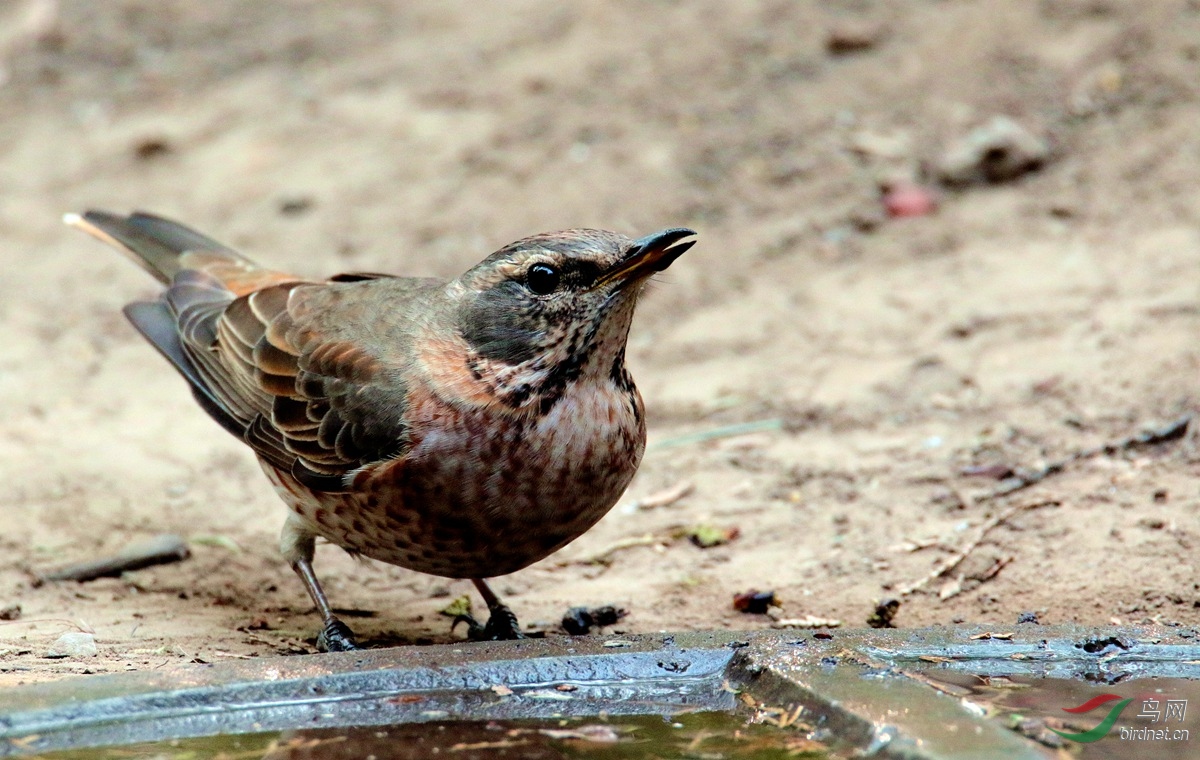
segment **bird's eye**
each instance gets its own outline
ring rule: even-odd
[[[526,274],[526,284],[531,291],[538,295],[546,295],[552,292],[558,287],[561,277],[560,272],[552,266],[544,264],[535,264],[529,268]]]

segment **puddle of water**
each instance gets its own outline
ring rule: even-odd
[[[1200,681],[1163,678],[1119,680],[1115,684],[1074,679],[1033,679],[1021,677],[990,677],[938,672],[926,674],[954,689],[960,689],[962,697],[980,706],[989,717],[1047,747],[1065,750],[1080,760],[1126,760],[1134,756],[1160,760],[1193,760],[1200,755]]]
[[[349,729],[329,729],[204,738],[50,753],[35,756],[41,760],[129,760],[136,757],[157,760],[364,760],[415,760],[441,756],[458,760],[488,760],[492,758],[622,760],[653,758],[660,760],[760,760],[793,759],[822,760],[831,756],[827,747],[807,737],[806,727],[781,728],[749,722],[737,714],[708,712],[685,714],[667,718],[655,716],[623,716],[612,719],[570,719],[546,721],[443,722]]]

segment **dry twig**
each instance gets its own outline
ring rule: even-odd
[[[991,531],[1018,513],[1046,506],[1057,506],[1061,503],[1056,500],[1043,501],[1014,505],[1000,513],[982,525],[976,536],[956,552],[940,561],[930,573],[918,580],[901,586],[898,590],[899,596],[907,596],[923,588],[933,581],[958,567],[982,542]]]
[[[126,572],[161,564],[180,562],[190,557],[190,551],[185,541],[179,536],[172,534],[164,534],[128,547],[116,556],[75,564],[43,575],[42,580],[53,581],[72,580],[82,582],[105,577],[116,577]]]
[[[1187,431],[1193,415],[1187,414],[1163,427],[1147,430],[1142,433],[1099,446],[1079,450],[1061,459],[1034,470],[1019,474],[1003,481],[993,490],[975,497],[975,502],[982,502],[1008,495],[1027,488],[1063,471],[1071,463],[1103,454],[1110,456],[1127,451],[1176,440],[1183,437]]]
[[[681,481],[673,486],[653,493],[632,502],[625,507],[625,511],[630,512],[653,509],[672,505],[692,493],[695,485],[689,481]]]
[[[614,555],[627,549],[644,546],[652,546],[658,544],[669,544],[673,539],[669,536],[662,536],[648,533],[643,535],[625,538],[615,542],[605,549],[591,556],[575,560],[568,560],[558,563],[557,567],[565,567],[573,565],[606,565],[610,564]]]

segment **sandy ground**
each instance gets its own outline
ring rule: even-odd
[[[115,253],[59,225],[64,210],[146,208],[180,218],[274,266],[316,275],[356,269],[453,276],[501,245],[534,231],[593,225],[638,234],[681,224],[700,230],[700,244],[661,278],[641,306],[628,357],[648,405],[651,449],[625,500],[592,531],[553,557],[496,583],[526,623],[554,623],[569,606],[615,603],[631,611],[617,630],[763,627],[771,618],[735,612],[732,595],[751,588],[776,590],[788,619],[811,615],[863,626],[875,603],[920,580],[994,524],[961,564],[905,597],[895,624],[1012,623],[1026,610],[1046,622],[1200,624],[1195,544],[1200,538],[1200,449],[1196,438],[1096,454],[1010,496],[984,500],[1005,468],[1035,468],[1182,416],[1200,404],[1200,7],[1194,1],[1123,3],[1102,0],[678,3],[522,0],[500,6],[462,2],[109,2],[0,2],[0,399],[1,607],[20,605],[0,627],[0,685],[190,661],[310,651],[318,620],[275,546],[284,510],[248,452],[196,409],[180,379],[120,318],[121,304],[153,293],[153,283]],[[470,585],[351,559],[328,545],[318,550],[318,569],[333,600],[363,637],[380,643],[455,639],[439,610]],[[996,116],[1008,116],[1048,151],[1038,168],[1006,182],[950,185],[936,181],[943,154]],[[178,532],[193,542],[191,560],[85,584],[35,584],[38,571],[108,554],[159,532]],[[939,194],[936,214],[889,219],[879,188],[910,180]],[[99,656],[48,660],[44,655],[62,632],[94,630]],[[732,543],[703,550],[676,534],[700,524],[741,531]],[[639,509],[638,501],[687,482],[693,491],[671,505]],[[762,422],[756,433],[712,436],[746,422]]]

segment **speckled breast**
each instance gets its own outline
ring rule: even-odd
[[[288,475],[265,466],[280,495],[317,533],[343,548],[383,562],[445,577],[484,578],[512,573],[551,554],[586,531],[610,510],[633,477],[644,451],[645,432],[640,399],[635,389],[575,385],[546,414],[524,419],[492,416],[486,409],[460,410],[430,397],[412,405],[407,416],[412,430],[412,448],[402,457],[359,473],[349,493],[312,493]]]

